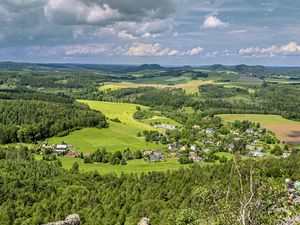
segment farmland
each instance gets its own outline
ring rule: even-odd
[[[300,142],[300,122],[289,120],[277,115],[265,115],[245,114],[223,114],[219,115],[223,120],[228,122],[232,122],[236,120],[247,120],[259,123],[264,127],[269,130],[273,132],[283,141],[290,144],[299,144]]]
[[[118,118],[121,122],[121,123],[109,121],[109,128],[102,129],[94,128],[86,128],[72,133],[64,137],[56,137],[48,139],[48,142],[55,144],[65,142],[76,147],[79,152],[92,152],[99,148],[105,147],[108,151],[113,152],[118,151],[116,150],[122,151],[128,147],[132,150],[149,149],[149,150],[156,149],[163,147],[161,144],[151,143],[146,143],[143,137],[137,137],[137,133],[146,130],[154,130],[154,128],[149,125],[132,120],[132,116],[136,109],[137,105],[133,104],[90,101],[79,101],[89,105],[91,109],[100,110],[110,119]],[[147,107],[140,106],[144,109]]]
[[[130,82],[110,83],[112,82],[106,83],[100,87],[100,90],[106,90],[110,89],[111,90],[115,90],[127,88],[149,87],[160,88],[181,88],[185,90],[187,94],[191,94],[199,92],[198,91],[198,86],[199,86],[212,83],[214,82],[211,80],[193,80],[185,83],[181,83],[173,85],[162,84],[152,83],[136,83]]]

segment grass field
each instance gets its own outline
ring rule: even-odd
[[[228,122],[232,122],[236,120],[247,120],[259,123],[264,127],[273,132],[283,141],[290,144],[300,144],[300,122],[289,120],[277,115],[267,115],[247,114],[223,114],[219,115],[223,120]]]
[[[155,128],[143,123],[138,122],[132,119],[132,115],[136,110],[137,105],[133,104],[90,101],[79,101],[89,105],[92,109],[101,111],[109,118],[118,118],[122,121],[120,123],[109,121],[110,125],[109,128],[102,129],[92,128],[86,128],[72,133],[64,137],[55,137],[48,139],[49,144],[57,144],[63,141],[70,145],[74,145],[79,152],[94,152],[98,148],[105,147],[109,152],[122,151],[128,147],[132,150],[155,150],[164,147],[163,145],[154,143],[146,143],[143,137],[137,137],[136,134],[145,130],[154,130]],[[142,106],[140,107],[146,109],[147,107]]]
[[[163,84],[159,84],[135,83],[130,82],[110,83],[112,82],[107,83],[99,88],[101,90],[109,90],[107,89],[115,90],[127,88],[149,87],[162,88],[180,88],[186,90],[186,93],[189,94],[198,93],[198,87],[202,85],[213,83],[215,81],[209,80],[194,80],[183,83],[172,85]]]
[[[136,174],[146,173],[154,171],[159,171],[164,172],[168,170],[173,170],[178,169],[182,167],[188,167],[188,165],[181,165],[178,161],[178,159],[166,159],[165,161],[156,163],[149,163],[144,161],[143,159],[139,160],[131,160],[127,161],[127,165],[124,166],[120,165],[113,165],[101,163],[97,163],[89,164],[83,163],[83,160],[79,158],[73,158],[62,157],[58,158],[60,159],[65,169],[71,169],[72,166],[74,162],[78,162],[80,171],[86,171],[84,172],[94,171],[98,171],[100,174],[115,173],[119,176],[122,172],[125,173],[138,173]]]
[[[149,119],[145,119],[141,121],[143,122],[148,123],[154,123],[169,124],[176,126],[181,126],[181,124],[169,118],[162,116],[155,116]]]

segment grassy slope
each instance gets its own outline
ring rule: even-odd
[[[136,137],[137,132],[141,132],[145,130],[153,130],[154,128],[149,125],[137,122],[132,119],[132,115],[135,111],[137,105],[133,104],[119,103],[102,102],[94,101],[80,101],[88,104],[91,108],[96,110],[100,110],[109,118],[119,118],[122,123],[110,122],[110,127],[106,129],[86,128],[82,130],[76,131],[69,135],[64,137],[58,137],[50,138],[48,141],[55,144],[60,143],[63,141],[69,144],[76,146],[78,151],[87,152],[94,152],[97,148],[106,147],[108,151],[114,152],[118,150],[122,151],[128,147],[132,150],[148,149],[151,150],[155,149],[159,149],[163,147],[163,145],[154,143],[146,143],[143,137]]]
[[[274,125],[296,125],[300,123],[290,120],[289,120],[277,115],[268,115],[248,114],[221,114],[217,116],[220,116],[224,121],[231,122],[232,122],[236,120],[247,120],[259,123],[263,126]]]

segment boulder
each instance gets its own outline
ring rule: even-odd
[[[68,216],[67,216],[65,220],[63,221],[62,221],[53,222],[49,223],[43,225],[80,225],[80,218],[78,214],[73,214]]]
[[[146,218],[142,218],[138,224],[139,225],[150,225],[150,219]]]

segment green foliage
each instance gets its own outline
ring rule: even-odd
[[[240,214],[241,204],[251,196],[250,183],[251,179],[254,194],[246,210],[247,216],[247,224],[278,224],[288,216],[294,216],[299,210],[299,206],[288,202],[284,179],[288,177],[299,179],[300,155],[293,155],[289,160],[275,159],[237,161],[237,168],[232,161],[226,164],[203,167],[195,165],[190,168],[164,173],[153,172],[148,174],[143,174],[139,177],[133,174],[122,174],[118,177],[112,174],[100,175],[96,172],[84,173],[78,173],[76,163],[73,171],[63,169],[57,162],[36,161],[32,159],[31,151],[26,147],[19,148],[0,148],[0,155],[0,223],[4,225],[17,224],[28,224],[35,225],[63,219],[70,213],[79,213],[83,224],[101,224],[114,225],[119,223],[128,224],[137,224],[140,219],[146,216],[151,219],[151,224],[161,225],[212,224],[240,224],[241,220]],[[251,173],[252,179],[248,178]]]

